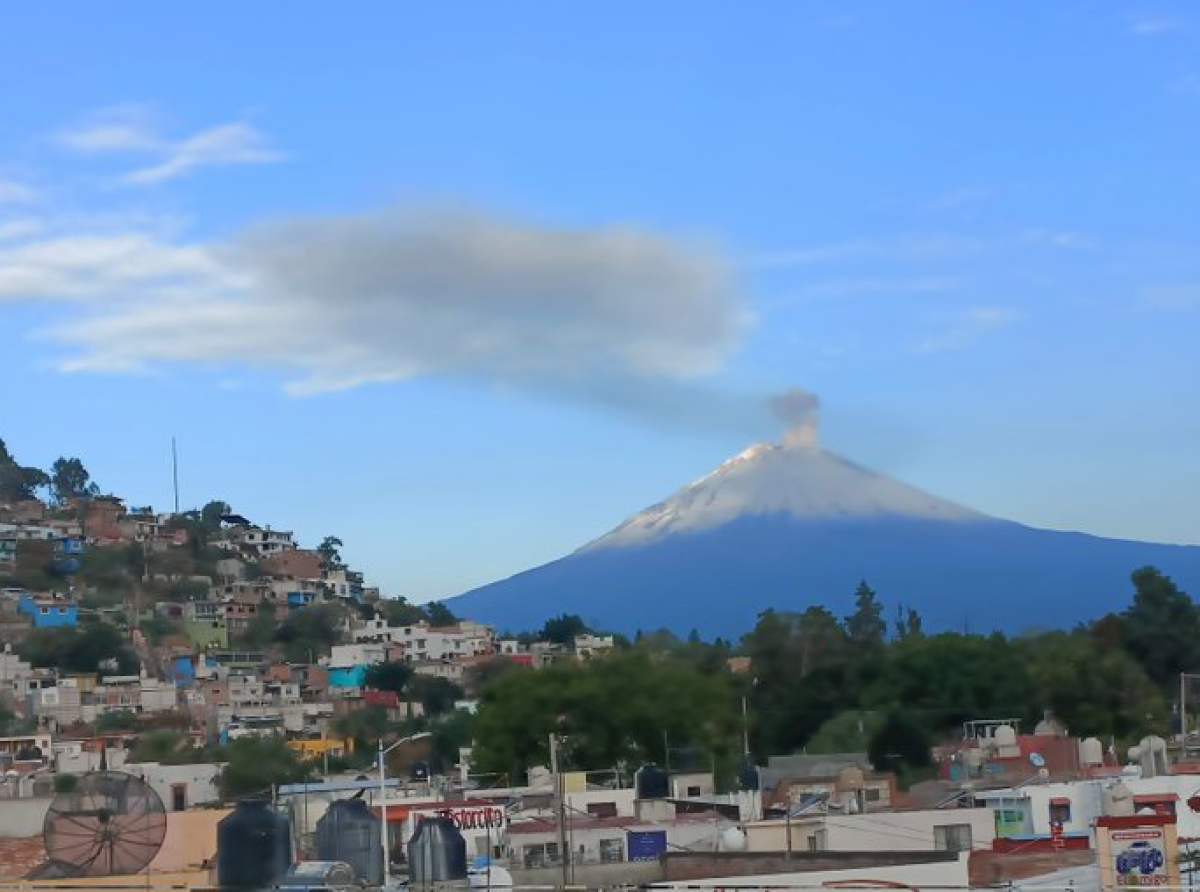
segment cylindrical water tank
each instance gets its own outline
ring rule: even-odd
[[[745,757],[739,765],[738,774],[738,788],[745,791],[757,791],[760,787],[760,777],[758,767],[750,757]]]
[[[369,810],[365,801],[358,799],[333,801],[316,826],[316,843],[318,858],[323,861],[341,861],[352,866],[361,884],[380,885],[383,881],[383,853],[380,832],[380,819]]]
[[[835,779],[835,791],[840,792],[853,792],[863,789],[865,782],[865,776],[862,770],[855,766],[850,766],[840,770]]]
[[[408,844],[407,849],[411,885],[424,885],[465,879],[467,875],[466,843],[462,835],[449,818],[422,818]]]
[[[217,885],[224,889],[260,889],[272,886],[288,872],[291,864],[290,821],[270,807],[265,800],[253,799],[240,801],[233,812],[217,823]]]
[[[657,799],[666,799],[669,794],[669,776],[667,772],[655,764],[651,763],[642,766],[635,774],[635,784],[636,798],[640,800]]]
[[[1103,764],[1103,745],[1100,740],[1094,737],[1090,737],[1083,740],[1080,744],[1080,756],[1082,764],[1086,766],[1097,766]]]
[[[734,826],[726,829],[720,834],[720,850],[727,852],[742,852],[746,850],[748,841],[746,834],[740,827]]]
[[[994,737],[994,741],[997,746],[1004,747],[1015,746],[1017,743],[1017,735],[1015,729],[1010,725],[1001,725],[995,728]]]

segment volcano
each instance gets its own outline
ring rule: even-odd
[[[1015,631],[1038,628],[1065,628],[1124,608],[1131,598],[1130,572],[1151,564],[1174,578],[1185,590],[1200,591],[1200,548],[1096,537],[1082,533],[1043,530],[982,514],[871,471],[815,445],[811,437],[791,437],[781,444],[757,444],[566,557],[448,599],[453,612],[515,631],[536,629],[552,615],[579,614],[594,628],[626,633],[659,628],[734,638],[750,629],[763,609],[800,611],[819,604],[842,616],[849,612],[856,585],[866,579],[889,609],[914,608],[928,630]]]

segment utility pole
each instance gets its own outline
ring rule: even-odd
[[[1180,676],[1179,699],[1180,735],[1180,749],[1181,761],[1186,761],[1187,757],[1187,733],[1186,710],[1186,674],[1181,672]]]
[[[742,724],[743,748],[743,756],[750,756],[749,734],[748,727],[748,703],[747,698],[744,694],[741,698]]]
[[[554,800],[558,831],[561,868],[561,887],[565,889],[569,884],[569,859],[571,853],[567,851],[566,817],[564,787],[559,765],[558,740],[557,734],[552,732],[549,736],[549,747],[552,775],[554,786]]]
[[[174,436],[172,438],[172,461],[173,481],[174,503],[174,513],[179,514],[179,494],[178,471],[178,462],[176,440]]]

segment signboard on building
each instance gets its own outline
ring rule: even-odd
[[[666,850],[666,831],[661,829],[656,831],[627,831],[627,852],[629,861],[657,860]]]
[[[1175,887],[1180,885],[1179,857],[1175,817],[1168,815],[1105,816],[1097,820],[1097,835],[1102,889],[1114,886],[1135,887]]]

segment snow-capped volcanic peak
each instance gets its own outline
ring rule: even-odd
[[[644,544],[675,533],[695,532],[716,527],[748,515],[785,514],[797,519],[837,519],[901,516],[929,520],[962,521],[987,519],[983,515],[868,470],[815,445],[815,439],[791,436],[782,444],[757,443],[722,464],[710,474],[684,487],[667,499],[635,515],[606,535],[580,550]]]

